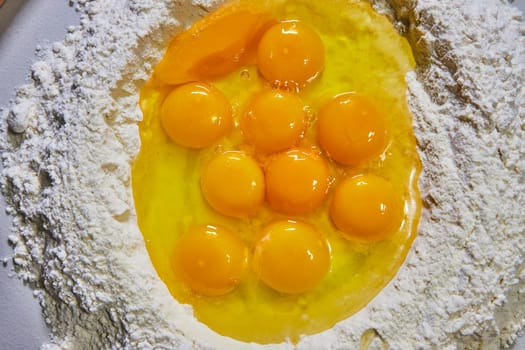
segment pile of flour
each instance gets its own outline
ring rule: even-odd
[[[177,303],[154,272],[138,229],[130,184],[130,167],[140,147],[137,123],[142,117],[137,105],[138,93],[173,34],[207,12],[212,4],[205,1],[145,0],[76,0],[82,19],[79,26],[70,28],[64,40],[40,50],[41,60],[32,66],[30,83],[18,89],[15,101],[1,111],[0,142],[3,165],[1,184],[14,223],[9,240],[15,251],[10,259],[19,277],[33,285],[54,338],[43,349],[133,349],[178,348],[263,349],[263,345],[243,343],[217,335],[192,318],[191,308]],[[417,238],[406,261],[394,280],[362,311],[325,332],[302,338],[296,349],[502,349],[511,344],[525,323],[525,210],[525,83],[525,28],[518,11],[501,0],[419,0],[373,0],[376,9],[388,15],[413,46],[419,69],[408,75],[409,99],[424,170],[420,182],[424,208]],[[293,345],[285,343],[267,349],[292,349]]]

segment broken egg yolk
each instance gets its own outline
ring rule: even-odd
[[[178,302],[191,305],[195,317],[215,332],[241,341],[263,343],[297,342],[301,336],[326,330],[360,310],[394,277],[415,238],[421,205],[417,186],[420,164],[407,103],[405,74],[415,67],[408,42],[395,31],[391,23],[364,1],[333,0],[329,3],[306,0],[233,0],[221,6],[175,36],[141,92],[139,104],[144,117],[139,126],[141,149],[132,167],[132,185],[138,224],[155,270]]]
[[[264,200],[264,194],[265,182],[263,173],[256,161],[252,159],[242,152],[230,151],[217,156],[205,167],[201,180],[201,186],[203,195],[210,206],[218,212],[224,215],[235,217],[243,217],[251,215],[261,206]]]
[[[262,230],[261,236],[255,244],[253,263],[255,272],[263,282],[275,290],[285,293],[301,293],[315,288],[328,272],[331,259],[329,245],[325,237],[319,233],[310,225],[296,221],[289,220],[274,222]]]
[[[254,61],[257,47],[256,45],[267,28],[276,22],[275,18],[263,9],[248,3],[242,4],[238,1],[233,1],[224,5],[208,16],[204,17],[197,21],[187,30],[174,37],[160,63],[155,67],[154,80],[161,84],[176,85],[196,81],[206,81],[232,71]]]
[[[161,109],[161,120],[164,130],[172,140],[182,146],[193,148],[201,148],[209,146],[213,144],[231,130],[232,124],[231,107],[225,96],[211,85],[199,83],[189,83],[174,89],[165,99]]]
[[[294,94],[278,90],[268,89],[256,95],[249,103],[246,111],[241,118],[240,122],[242,130],[246,138],[255,148],[259,152],[267,154],[286,150],[298,144],[304,133],[306,125],[306,114],[304,110],[304,105],[299,97]]]
[[[324,48],[322,40],[317,33],[304,23],[297,21],[284,21],[273,26],[265,32],[258,46],[257,53],[257,65],[263,77],[273,85],[277,86],[300,87],[304,86],[311,81],[322,71],[324,64]]]
[[[207,295],[221,295],[229,292],[240,282],[247,265],[247,249],[239,239],[227,229],[210,225],[194,227],[181,237],[176,244],[173,256],[173,268],[183,281],[194,291]]]
[[[328,168],[323,158],[313,152],[302,149],[293,149],[286,152],[275,155],[270,159],[266,167],[266,192],[269,205],[278,212],[286,214],[302,214],[311,212],[321,205],[328,191],[329,181],[329,175]]]

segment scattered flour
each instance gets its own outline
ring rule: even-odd
[[[54,338],[42,349],[205,349],[260,349],[262,345],[241,343],[215,334],[192,318],[191,309],[174,301],[153,269],[137,227],[130,184],[130,167],[140,147],[137,125],[142,116],[137,106],[138,89],[146,80],[172,34],[206,12],[210,4],[205,1],[146,0],[78,0],[74,2],[83,16],[79,27],[71,27],[65,39],[40,51],[41,60],[32,66],[30,83],[18,89],[16,99],[1,112],[2,187],[14,225],[9,239],[13,247],[12,262],[18,276],[33,285]],[[400,32],[409,38],[418,62],[418,71],[408,74],[409,96],[419,148],[424,167],[420,183],[424,205],[419,234],[403,267],[395,278],[366,308],[328,331],[302,339],[296,349],[499,349],[509,346],[525,324],[525,163],[525,28],[518,11],[500,0],[384,0],[372,1],[377,10],[390,16]],[[267,345],[270,349],[292,349],[292,344]]]

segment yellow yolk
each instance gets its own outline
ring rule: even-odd
[[[219,155],[212,160],[207,166],[204,171],[201,180],[201,186],[203,194],[209,205],[221,214],[234,217],[242,217],[254,214],[264,200],[264,175],[258,164],[252,159],[245,154],[241,152],[230,151]]]
[[[404,215],[402,204],[402,198],[388,181],[376,175],[359,175],[346,179],[336,187],[330,210],[331,217],[334,223],[344,234],[350,238],[373,241],[386,239],[396,231],[400,226]]]
[[[379,155],[385,148],[387,144],[387,130],[385,118],[368,98],[352,93],[342,93],[333,98],[321,107],[318,118],[317,129],[319,142],[323,148],[332,159],[344,165],[355,165]]]
[[[322,71],[324,64],[324,46],[322,40],[316,32],[304,23],[297,21],[285,21],[273,26],[264,33],[258,47],[257,54],[257,62],[259,70],[264,78],[274,85],[295,88],[304,86],[317,76]]]
[[[209,146],[215,143],[232,129],[232,125],[231,106],[225,96],[218,90],[211,85],[199,83],[189,83],[174,89],[166,98],[162,106],[161,113],[161,120],[164,130],[171,139],[180,145],[191,148],[201,148]]]
[[[266,285],[282,293],[301,293],[316,287],[329,271],[330,265],[330,249],[327,240],[310,225],[296,221],[289,220],[275,222],[264,228],[258,241],[256,241],[253,261],[255,272]]]
[[[256,46],[265,30],[277,21],[270,14],[251,5],[246,4],[242,5],[237,1],[225,5],[210,15],[202,18],[194,23],[191,28],[174,37],[169,46],[162,60],[155,68],[155,79],[165,84],[175,85],[195,81],[208,81],[233,71],[255,60]]]
[[[300,149],[295,149],[275,155],[269,161],[266,167],[266,187],[267,199],[271,207],[276,211],[287,214],[301,214],[311,212],[319,206],[323,201],[327,193],[329,185],[329,175],[328,168],[323,158],[311,151]]]
[[[304,105],[299,97],[293,94],[277,90],[265,90],[254,97],[250,102],[247,109],[241,119],[241,127],[248,141],[253,144],[257,151],[263,153],[271,153],[286,150],[296,145],[300,140],[305,130],[306,114],[304,110]]]
[[[209,225],[195,227],[186,233],[177,241],[172,259],[172,266],[175,272],[189,288],[200,294],[213,296],[226,294],[235,288],[244,275],[247,264],[247,249],[239,239],[235,237],[233,233],[222,227]]]

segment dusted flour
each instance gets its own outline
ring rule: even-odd
[[[157,276],[151,264],[137,226],[130,185],[130,166],[140,147],[137,123],[142,117],[137,105],[139,87],[145,82],[173,34],[210,9],[209,1],[144,0],[75,1],[82,15],[80,26],[72,27],[64,40],[41,50],[41,60],[31,68],[31,83],[20,88],[14,101],[1,112],[2,187],[14,222],[9,239],[14,248],[12,263],[19,277],[33,285],[53,334],[52,343],[42,346],[49,349],[251,348],[291,349],[291,344],[265,346],[243,343],[219,336],[194,319],[188,306],[178,304]],[[525,28],[518,11],[501,1],[422,0],[418,1],[378,0],[373,5],[392,19],[399,31],[408,37],[418,62],[418,69],[408,75],[409,99],[424,170],[420,182],[424,206],[419,234],[406,261],[394,280],[365,309],[326,332],[302,338],[297,349],[499,349],[509,346],[525,323],[525,210],[525,81]]]

